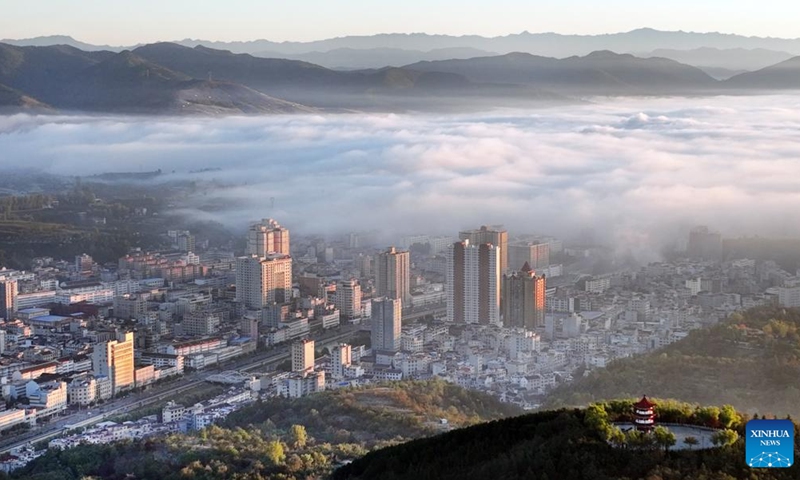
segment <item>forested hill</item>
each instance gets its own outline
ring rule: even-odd
[[[64,451],[52,451],[12,474],[10,478],[31,480],[126,479],[292,479],[325,478],[338,462],[359,457],[371,450],[473,424],[520,414],[519,408],[499,402],[493,397],[439,381],[406,382],[326,392],[299,399],[272,399],[258,403],[233,413],[221,425],[210,427],[198,433],[100,445],[84,446]],[[446,419],[448,424],[443,426],[440,419]],[[7,478],[0,471],[0,479]]]
[[[618,361],[570,384],[556,389],[548,399],[547,407],[578,406],[602,399],[640,396],[644,394],[704,404],[731,404],[741,411],[752,413],[800,416],[800,310],[773,308],[754,309],[742,314],[734,314],[729,320],[708,329],[694,331],[688,337],[657,352]]]
[[[632,430],[626,436],[638,439],[636,443],[624,443],[613,447],[616,440],[605,433],[614,429],[609,422],[618,420],[620,412],[613,416],[611,411],[618,407],[630,410],[633,401],[618,401],[584,410],[567,410],[549,411],[496,421],[450,432],[439,436],[417,440],[373,452],[334,472],[332,480],[517,480],[530,479],[553,480],[596,480],[619,479],[673,480],[796,479],[800,473],[798,466],[779,469],[752,469],[745,465],[744,441],[741,437],[746,419],[738,414],[725,419],[731,428],[719,430],[711,448],[699,449],[666,450],[658,445],[675,445],[675,438],[668,430],[660,429],[664,434],[663,442],[657,434],[644,436]],[[729,407],[697,407],[668,402],[670,416],[682,417],[680,421],[708,425],[709,421],[718,424],[723,420],[721,412],[732,411]],[[715,420],[709,417],[713,413],[719,414]],[[800,454],[795,443],[795,456]]]

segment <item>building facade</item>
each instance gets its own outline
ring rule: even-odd
[[[503,316],[503,323],[505,327],[518,327],[530,330],[544,327],[546,292],[546,281],[543,275],[537,276],[528,263],[524,263],[521,270],[512,274],[503,276],[503,300],[502,304]]]
[[[293,343],[291,348],[292,370],[293,372],[306,373],[314,370],[315,352],[315,342],[309,339],[305,339]]]
[[[0,282],[0,317],[8,320],[12,319],[17,308],[18,284],[16,280],[4,280]]]
[[[387,250],[377,255],[375,265],[376,278],[375,281],[376,292],[377,296],[401,300],[403,305],[410,304],[410,255],[408,251],[398,251],[395,247],[391,247]]]
[[[473,245],[468,239],[454,244],[450,247],[446,276],[447,302],[447,317],[450,322],[462,323],[500,324],[500,288],[501,284],[500,269],[500,248],[488,243]]]
[[[332,378],[338,380],[344,378],[346,368],[350,366],[352,362],[352,347],[348,344],[342,343],[331,348],[331,368]]]
[[[397,299],[382,297],[371,301],[371,339],[373,351],[398,351],[401,347],[402,323],[402,315],[401,302]]]
[[[249,256],[237,258],[236,267],[236,300],[250,309],[262,309],[273,303],[281,304],[290,302],[292,295],[292,259],[286,254],[270,254],[265,257]]]
[[[522,244],[513,244],[508,246],[508,272],[517,272],[526,262],[533,270],[544,268],[550,265],[550,245],[546,243],[527,242]]]
[[[338,283],[334,297],[334,304],[339,311],[342,317],[349,320],[362,317],[361,300],[361,287],[357,280],[352,279]]]
[[[499,248],[499,256],[500,270],[501,274],[508,272],[508,232],[500,226],[482,226],[478,229],[462,231],[459,234],[459,240],[463,241],[468,240],[471,245],[479,245],[485,243],[489,243]]]
[[[247,241],[246,254],[261,257],[265,257],[271,254],[281,254],[286,256],[290,256],[289,230],[279,224],[273,219],[263,219],[260,223],[254,224],[249,228],[247,235]]]
[[[92,357],[93,368],[95,375],[109,377],[111,381],[114,394],[134,386],[135,381],[134,370],[134,336],[133,331],[117,335],[117,339],[95,345]]]

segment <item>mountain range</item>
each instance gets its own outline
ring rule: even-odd
[[[761,69],[800,54],[800,40],[748,37],[733,35],[666,32],[649,29],[641,29],[619,34],[587,36],[548,34],[524,34],[490,38],[474,36],[454,37],[443,35],[408,34],[387,34],[362,37],[344,37],[313,42],[274,42],[266,40],[257,40],[246,42],[217,42],[187,39],[173,42],[180,45],[192,47],[200,46],[237,53],[248,53],[258,57],[300,60],[337,70],[352,70],[400,66],[418,62],[479,57],[521,52],[558,58],[585,55],[594,51],[606,49],[621,53],[630,53],[642,58],[657,57],[667,58],[700,68],[718,79],[726,79],[743,72]],[[123,46],[93,45],[62,34],[24,39],[6,39],[1,42],[17,46],[37,46],[68,45],[86,51],[115,51],[132,50],[143,45]]]
[[[745,72],[721,82],[701,69],[668,58],[656,57],[645,58],[608,51],[595,51],[583,56],[556,58],[519,52],[496,55],[468,49],[440,51],[432,56],[458,54],[478,57],[420,61],[400,66],[352,70],[336,70],[302,60],[262,57],[201,46],[189,47],[175,43],[156,43],[118,52],[106,50],[83,50],[69,45],[19,46],[0,43],[0,107],[107,112],[180,114],[273,113],[307,113],[322,110],[346,111],[359,110],[384,111],[437,110],[574,102],[591,95],[663,95],[739,93],[800,88],[800,57],[793,57],[754,72]],[[714,57],[713,52],[697,51],[695,57]],[[347,56],[347,52],[337,51],[337,55]]]
[[[723,49],[717,48],[704,47],[690,50],[666,49],[657,49],[650,52],[633,53],[644,58],[655,57],[668,58],[689,65],[695,66],[716,77],[721,76],[725,79],[747,71],[756,71],[779,63],[794,57],[791,53],[758,48],[754,49],[737,48]]]
[[[647,52],[659,49],[692,50],[706,47],[718,49],[762,49],[786,52],[793,55],[800,55],[800,39],[788,39],[768,37],[757,37],[713,32],[705,33],[677,31],[663,31],[650,28],[642,28],[627,32],[593,35],[569,35],[554,33],[534,33],[526,32],[493,37],[474,35],[455,36],[420,33],[388,33],[358,36],[346,36],[307,42],[278,42],[261,39],[250,41],[220,42],[197,39],[184,39],[173,42],[186,46],[194,47],[198,45],[240,53],[270,52],[285,55],[294,55],[315,52],[326,52],[336,49],[397,49],[427,52],[438,49],[467,48],[500,53],[519,51],[538,55],[562,58],[576,55],[581,56],[597,50],[610,50],[624,53]],[[0,42],[20,46],[43,46],[59,44],[67,44],[83,50],[100,50],[119,51],[135,48],[142,45],[114,46],[89,44],[64,35],[55,35],[23,39],[5,39]]]

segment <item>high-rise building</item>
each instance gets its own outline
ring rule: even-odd
[[[75,267],[77,274],[83,277],[90,277],[93,272],[93,258],[85,253],[84,254],[75,256]]]
[[[474,245],[468,240],[452,244],[449,251],[446,277],[447,299],[447,313],[449,321],[463,323],[500,324],[500,253],[501,249],[493,244],[485,243]]]
[[[402,322],[402,312],[400,300],[384,297],[371,300],[371,341],[373,351],[397,351],[401,348]]]
[[[694,228],[690,232],[687,248],[687,254],[690,258],[698,260],[715,261],[721,260],[723,252],[722,247],[722,239],[720,234],[712,232],[705,226],[699,226]]]
[[[0,330],[0,355],[4,354],[6,349],[6,331],[4,330]]]
[[[372,272],[373,258],[371,255],[365,255],[360,253],[355,259],[355,265],[358,270],[359,275],[362,279],[372,276]]]
[[[544,326],[545,312],[546,282],[544,274],[538,277],[526,262],[520,271],[503,276],[503,324],[507,327],[518,327],[533,330]]]
[[[195,236],[187,232],[185,232],[177,236],[176,241],[177,248],[182,252],[196,252],[196,241]]]
[[[236,301],[243,303],[248,309],[261,309],[273,303],[283,304],[290,302],[292,295],[292,258],[282,254],[270,254],[265,257],[250,256],[237,258],[236,265]]]
[[[408,251],[397,251],[394,246],[376,256],[376,278],[375,283],[377,296],[401,300],[404,305],[410,305],[410,255]]]
[[[331,357],[332,377],[335,379],[340,379],[344,378],[344,369],[352,364],[352,348],[350,344],[342,343],[331,348]]]
[[[18,284],[16,280],[4,280],[0,282],[0,317],[8,320],[12,319],[17,309]]]
[[[113,391],[115,394],[123,390],[134,386],[134,332],[117,334],[116,340],[96,344],[92,356],[93,369],[96,376],[105,376],[111,379]]]
[[[459,240],[469,240],[471,245],[479,245],[485,243],[489,243],[499,248],[501,274],[508,272],[508,232],[501,226],[482,226],[478,229],[462,231],[459,234]]]
[[[273,219],[263,219],[262,222],[251,225],[248,231],[246,253],[248,255],[255,255],[259,257],[265,257],[269,254],[277,253],[285,255],[290,255],[290,243],[289,230],[279,224]]]
[[[314,340],[307,339],[303,339],[292,344],[291,350],[292,366],[292,371],[295,372],[306,373],[314,370],[315,354],[315,344]]]
[[[549,243],[529,242],[519,244],[512,244],[508,246],[508,272],[504,273],[509,273],[518,271],[526,262],[533,270],[544,268],[550,265],[550,247]]]
[[[362,316],[361,309],[361,288],[359,283],[354,278],[346,281],[342,281],[338,283],[334,297],[334,304],[339,310],[343,318],[350,319],[360,318]]]

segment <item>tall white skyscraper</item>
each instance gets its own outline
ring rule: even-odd
[[[251,256],[237,258],[236,265],[236,301],[243,303],[248,309],[262,309],[271,304],[276,303],[280,304],[289,302],[292,295],[292,258],[282,254],[270,254],[265,257]]]
[[[410,255],[408,251],[397,251],[394,246],[376,256],[375,268],[376,274],[376,279],[375,284],[377,296],[401,300],[404,305],[410,305]]]
[[[255,255],[261,257],[265,257],[270,254],[277,253],[285,255],[290,255],[290,243],[289,230],[281,226],[275,219],[263,219],[262,222],[251,225],[248,231],[246,253],[248,255]]]
[[[491,244],[485,243],[473,245],[468,239],[454,244],[449,248],[446,278],[447,308],[448,321],[461,323],[500,324],[500,286],[501,282],[500,265],[500,248]]]
[[[394,299],[384,297],[371,300],[371,339],[373,351],[377,350],[398,351],[401,346],[402,324],[402,318],[401,301]]]

